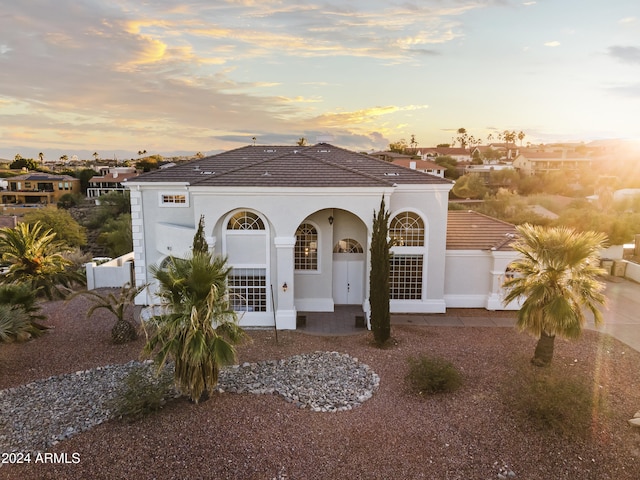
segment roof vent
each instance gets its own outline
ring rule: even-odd
[[[275,153],[276,151],[276,149],[265,149],[264,152],[269,153]]]
[[[193,168],[193,171],[198,171],[200,170],[200,166],[199,165],[195,165]]]
[[[384,176],[397,176],[401,175],[397,172],[388,172],[384,173]]]
[[[331,151],[327,149],[321,149],[323,150],[318,150],[318,153],[328,153]]]
[[[203,175],[213,175],[216,173],[212,171],[201,171],[200,174]]]
[[[261,175],[263,176],[271,176],[271,175],[268,171],[264,171],[266,172]]]

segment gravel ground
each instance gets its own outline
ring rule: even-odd
[[[640,429],[633,429],[627,422],[640,408],[640,354],[610,337],[587,331],[578,342],[557,341],[553,368],[569,377],[586,377],[610,406],[610,415],[591,419],[591,432],[585,439],[573,440],[537,428],[515,414],[505,402],[504,391],[518,386],[519,378],[512,372],[526,369],[536,341],[509,328],[480,328],[393,326],[394,345],[381,351],[373,346],[368,331],[351,336],[317,337],[295,332],[280,332],[277,344],[272,331],[250,330],[253,342],[239,347],[239,363],[276,360],[316,352],[341,352],[369,366],[381,380],[373,396],[356,409],[328,413],[301,408],[275,394],[219,393],[198,406],[180,398],[169,403],[161,412],[132,424],[112,420],[58,443],[49,449],[49,462],[0,466],[0,478],[15,479],[125,479],[168,479],[199,478],[226,479],[383,479],[395,478],[458,479],[494,479],[511,470],[517,479],[640,479]],[[51,302],[44,305],[52,329],[42,338],[24,344],[0,345],[0,389],[16,387],[39,379],[138,359],[144,339],[119,347],[108,342],[112,322],[107,312],[97,312],[90,321],[83,317],[89,303],[80,296],[68,303]],[[450,360],[463,372],[463,387],[454,393],[423,398],[408,392],[404,379],[408,369],[407,359],[424,353],[434,354]]]

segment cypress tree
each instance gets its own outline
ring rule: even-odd
[[[376,214],[374,210],[373,228],[370,251],[371,255],[370,284],[370,304],[371,324],[375,342],[381,347],[390,337],[390,309],[389,305],[390,291],[389,275],[390,271],[390,242],[388,238],[388,232],[389,212],[385,210],[384,196],[381,201],[380,209]]]
[[[201,215],[199,222],[198,229],[194,237],[192,250],[194,254],[199,253],[208,253],[208,245],[204,233],[204,215]]]

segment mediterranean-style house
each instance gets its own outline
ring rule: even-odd
[[[360,305],[368,315],[370,244],[374,212],[379,210],[383,197],[390,215],[389,235],[393,241],[390,278],[391,312],[444,312],[448,306],[501,308],[500,285],[507,266],[515,256],[507,246],[513,237],[513,226],[470,212],[448,213],[448,194],[453,184],[448,180],[323,143],[311,146],[248,146],[141,175],[126,182],[131,199],[136,284],[151,283],[151,287],[137,298],[137,304],[154,305],[154,282],[148,267],[162,264],[169,256],[188,256],[200,217],[204,218],[206,238],[210,249],[227,257],[230,268],[229,284],[236,309],[243,312],[241,326],[274,326],[280,329],[295,329],[297,312],[333,311],[336,305]],[[460,241],[456,243],[448,237],[447,223],[453,221]]]

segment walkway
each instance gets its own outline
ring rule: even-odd
[[[603,311],[604,325],[596,330],[589,312],[588,317],[587,328],[609,334],[640,352],[640,284],[617,277],[609,277],[606,282],[606,295],[608,299],[608,305]],[[489,311],[482,309],[449,309],[443,314],[391,314],[391,325],[413,325],[461,327],[514,327],[516,313],[512,311]],[[364,328],[356,327],[355,316],[363,315],[362,309],[357,306],[336,306],[336,312],[302,312],[298,314],[306,317],[306,326],[299,326],[300,332],[315,335],[346,335],[364,332]]]

